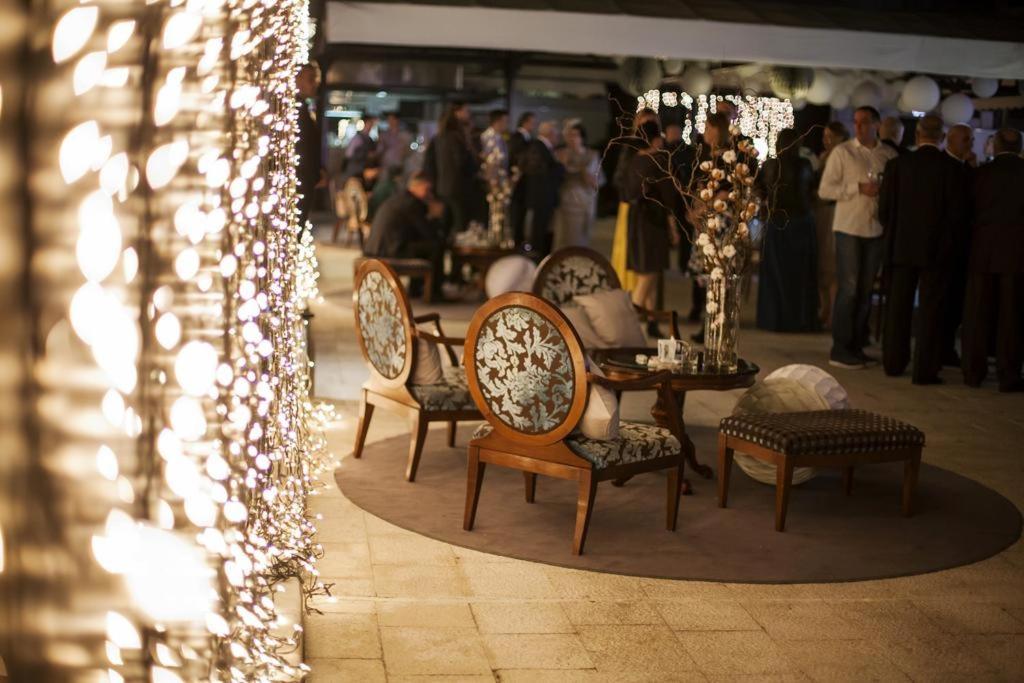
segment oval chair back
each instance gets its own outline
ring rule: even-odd
[[[395,272],[385,263],[376,259],[368,259],[359,266],[354,279],[353,299],[356,333],[362,353],[374,379],[385,387],[397,387],[405,385],[413,370],[415,331],[412,322],[412,311],[404,290]]]
[[[538,446],[552,444],[566,437],[577,425],[585,409],[587,398],[586,366],[582,346],[572,326],[556,306],[532,294],[512,292],[490,300],[477,311],[470,324],[466,339],[465,362],[470,393],[479,410],[499,435],[514,441]]]
[[[591,294],[595,292],[622,288],[619,279],[612,266],[606,258],[592,249],[577,246],[563,248],[551,254],[542,261],[538,269],[533,288],[533,293],[558,305],[564,305],[577,296]]]

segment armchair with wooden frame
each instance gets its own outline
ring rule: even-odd
[[[360,459],[374,409],[379,407],[406,415],[410,419],[412,436],[406,474],[407,481],[414,482],[429,423],[442,421],[448,424],[448,445],[454,447],[457,422],[483,419],[470,397],[464,367],[460,366],[453,347],[462,345],[465,340],[445,336],[437,312],[414,317],[407,296],[395,272],[385,263],[376,259],[368,259],[360,265],[355,274],[353,298],[356,332],[362,354],[370,370],[370,377],[363,386],[354,452],[354,458]],[[442,347],[451,366],[443,367],[443,381],[432,384],[413,384],[417,359],[417,340]],[[416,327],[425,324],[432,325],[432,333]]]
[[[621,289],[621,283],[613,267],[604,256],[590,248],[575,246],[557,250],[544,259],[538,267],[532,291],[536,295],[561,306],[571,303],[576,296],[591,294],[598,291]],[[642,322],[669,322],[671,334],[677,339],[681,339],[677,312],[669,310],[650,310],[634,304],[638,316]]]
[[[572,553],[582,554],[599,482],[667,469],[666,529],[675,531],[684,463],[678,418],[673,428],[621,421],[617,438],[606,440],[590,439],[576,430],[587,407],[591,385],[598,384],[614,391],[657,389],[669,406],[674,405],[670,371],[631,381],[616,381],[588,372],[584,351],[574,328],[554,304],[530,294],[515,292],[493,298],[479,309],[470,323],[465,350],[466,372],[471,395],[487,422],[477,429],[469,445],[464,529],[473,530],[486,465],[490,464],[520,470],[524,473],[526,503],[535,502],[537,474],[578,482],[578,492]],[[668,410],[669,416],[678,416],[678,410]]]

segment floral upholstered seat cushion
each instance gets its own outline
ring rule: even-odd
[[[421,405],[424,410],[448,411],[453,410],[475,410],[476,407],[471,397],[464,367],[454,367],[448,366],[443,369],[443,379],[440,383],[421,385],[409,385],[409,390],[413,396]]]
[[[678,440],[668,429],[648,424],[624,421],[620,423],[618,438],[609,440],[590,439],[578,433],[572,434],[563,441],[573,452],[592,463],[598,469],[644,461],[656,458],[680,454],[682,449]],[[475,430],[473,438],[481,438],[492,432],[490,423],[484,423]]]

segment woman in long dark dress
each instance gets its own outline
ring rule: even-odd
[[[624,200],[629,203],[627,257],[628,269],[636,273],[637,278],[632,294],[632,303],[651,310],[655,308],[656,287],[658,275],[668,268],[672,246],[679,242],[678,217],[683,216],[682,199],[675,187],[668,156],[662,149],[664,141],[657,122],[648,122],[641,126],[642,147],[629,163],[622,187]],[[648,333],[657,334],[656,324],[652,324]]]
[[[762,244],[757,307],[757,326],[762,329],[780,332],[806,332],[818,329],[817,242],[814,215],[814,174],[810,162],[799,155],[799,138],[793,129],[785,129],[779,133],[777,141],[778,156],[766,162],[759,177],[769,211]]]

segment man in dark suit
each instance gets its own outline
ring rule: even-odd
[[[549,253],[551,244],[551,221],[558,203],[560,187],[564,173],[564,168],[554,156],[554,147],[557,137],[554,122],[542,122],[538,128],[538,137],[530,141],[522,155],[520,166],[527,210],[526,222],[527,249],[543,254]]]
[[[941,382],[938,374],[942,364],[944,314],[954,257],[953,248],[962,241],[957,233],[964,229],[967,201],[962,168],[939,148],[943,135],[943,124],[939,116],[929,115],[918,121],[916,132],[917,150],[892,159],[885,168],[879,202],[879,219],[884,228],[886,241],[887,295],[883,340],[883,364],[886,374],[893,376],[902,374],[911,359],[911,336],[915,294],[919,290],[918,316],[912,370],[912,382],[916,384],[935,384]]]
[[[509,137],[508,146],[509,165],[515,183],[511,197],[510,216],[513,232],[513,238],[518,246],[526,242],[525,221],[527,209],[525,191],[525,183],[522,182],[520,165],[527,146],[534,138],[534,130],[536,123],[536,116],[531,112],[525,112],[519,118],[515,132]]]
[[[309,102],[317,97],[320,81],[320,69],[316,63],[307,63],[298,70],[295,82],[300,104],[298,115],[298,133],[296,145],[296,151],[299,157],[297,169],[297,184],[300,231],[305,229],[315,197],[315,190],[327,185],[327,177],[322,165],[321,139],[321,130],[314,111]]]
[[[947,299],[942,357],[943,366],[961,368],[962,360],[956,350],[956,338],[962,322],[967,276],[967,265],[969,254],[970,221],[971,217],[969,210],[964,219],[968,222],[963,231],[957,231],[962,240],[954,246],[952,272]],[[974,139],[974,130],[967,124],[960,123],[952,126],[947,131],[945,145],[947,154],[964,170],[964,180],[969,201],[973,182],[973,174],[978,162],[973,151]]]
[[[1022,391],[1021,365],[1024,358],[1024,240],[1024,164],[1021,131],[1003,127],[994,135],[993,144],[995,155],[993,161],[977,169],[974,174],[972,235],[963,329],[963,368],[966,384],[977,387],[986,376],[990,331],[995,327],[996,365],[1000,391]]]
[[[432,266],[433,297],[437,300],[442,300],[441,289],[444,249],[443,228],[444,204],[433,197],[431,181],[421,172],[413,175],[408,182],[406,189],[383,202],[377,210],[364,249],[364,255],[387,258],[421,258],[429,260]],[[419,296],[417,288],[422,286],[422,282],[413,282],[410,287],[410,296]]]

